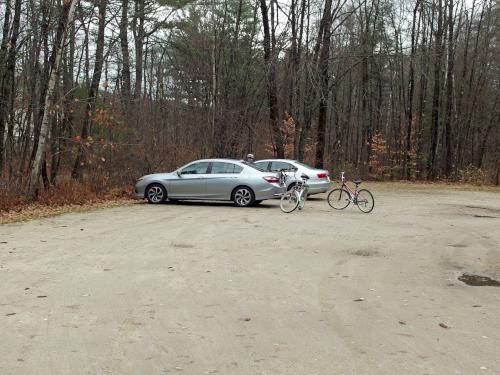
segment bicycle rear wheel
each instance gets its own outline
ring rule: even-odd
[[[362,212],[367,213],[371,212],[373,210],[374,206],[374,198],[370,191],[366,190],[367,189],[363,189],[358,192],[358,193],[356,202],[358,207]]]
[[[294,211],[298,206],[300,202],[300,200],[298,194],[295,190],[294,191],[293,189],[283,194],[281,198],[280,205],[281,210],[285,213],[290,213]]]
[[[351,200],[351,196],[349,192],[344,189],[340,188],[338,188],[333,190],[328,194],[327,201],[328,199],[328,204],[333,208],[337,210],[341,210],[346,208],[349,205]]]

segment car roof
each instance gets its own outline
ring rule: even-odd
[[[190,164],[194,162],[229,162],[242,163],[242,160],[233,159],[225,158],[214,158],[212,159],[203,159],[195,160],[189,163]]]
[[[297,160],[291,159],[261,159],[263,160],[259,160],[255,162],[264,162],[275,161],[292,162],[297,162]]]
[[[312,166],[305,165],[296,160],[292,159],[264,159],[256,161],[256,163],[263,162],[281,161],[282,162],[294,163],[302,168],[308,169],[311,170],[321,170],[323,169],[319,169]]]

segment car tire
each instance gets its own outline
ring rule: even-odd
[[[145,193],[146,198],[150,204],[159,204],[164,202],[167,198],[167,192],[164,186],[158,183],[153,183],[146,188]]]
[[[250,188],[246,186],[240,186],[236,188],[235,188],[232,195],[232,199],[235,204],[240,207],[248,207],[252,205],[255,201],[255,195],[251,188]]]

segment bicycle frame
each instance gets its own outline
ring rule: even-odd
[[[354,190],[352,190],[347,184],[344,176],[344,172],[341,173],[341,178],[342,182],[341,187],[342,189],[346,189],[350,194],[352,198],[351,199],[352,202],[356,197],[357,199],[358,192],[358,188],[357,184]]]

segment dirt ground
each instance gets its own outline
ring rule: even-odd
[[[432,187],[366,183],[375,196],[376,204],[372,214],[363,214],[353,206],[341,212],[331,210],[322,196],[309,200],[304,211],[283,215],[276,201],[267,201],[257,208],[241,209],[225,203],[138,204],[0,226],[0,374],[324,374],[500,374],[500,287],[467,285],[456,278],[467,272],[500,279],[500,193]]]

